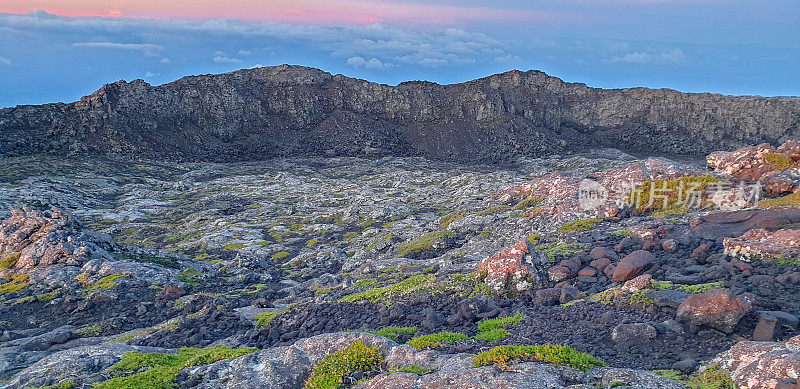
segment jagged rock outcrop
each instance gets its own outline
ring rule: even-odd
[[[735,97],[709,94],[688,94],[671,90],[642,88],[603,90],[576,83],[567,83],[538,71],[511,71],[464,83],[445,85],[423,82],[406,82],[393,87],[299,66],[280,65],[221,74],[186,77],[161,86],[152,86],[141,80],[108,84],[77,102],[0,109],[0,154],[12,155],[42,153],[99,154],[191,160],[224,161],[256,160],[289,155],[364,156],[387,155],[420,155],[436,159],[466,161],[501,161],[515,155],[539,155],[597,147],[608,147],[673,154],[701,155],[707,152],[764,142],[779,143],[800,132],[800,98]]]

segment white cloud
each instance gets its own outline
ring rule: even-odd
[[[164,46],[160,45],[150,44],[119,43],[115,42],[80,42],[78,43],[73,43],[74,47],[90,48],[111,49],[126,50],[141,51],[146,57],[162,57],[158,52],[164,50]]]
[[[147,78],[155,76],[156,74],[149,71],[147,71],[144,75],[145,78]]]
[[[172,61],[168,58],[164,57],[165,58],[162,58],[159,62],[163,64],[168,64]]]
[[[376,58],[371,58],[369,61],[359,56],[347,58],[346,64],[355,68],[359,68],[362,67],[366,69],[381,70],[389,69],[395,66],[390,63],[385,63],[380,60]]]
[[[217,55],[213,57],[212,61],[215,63],[228,63],[235,64],[240,63],[243,61],[241,59],[225,56]]]
[[[251,51],[247,50],[240,50],[239,52],[238,50],[238,55],[243,56],[248,56],[252,54]]]
[[[642,64],[649,63],[682,63],[688,61],[688,57],[684,54],[682,50],[676,48],[668,52],[654,54],[638,52],[629,53],[621,57],[616,57],[612,59],[612,62],[622,62]]]
[[[11,65],[11,60],[8,59],[4,57],[0,57],[0,65],[9,66]]]

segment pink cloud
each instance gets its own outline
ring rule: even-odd
[[[265,1],[233,0],[222,2],[215,0],[168,0],[158,1],[110,0],[5,0],[0,7],[0,13],[25,13],[37,10],[68,16],[81,16],[142,17],[194,19],[235,18],[243,20],[306,24],[353,24],[360,25],[378,23],[409,25],[451,25],[465,23],[494,22],[547,22],[564,21],[573,17],[565,14],[543,11],[479,7],[417,4],[358,0],[269,0]]]

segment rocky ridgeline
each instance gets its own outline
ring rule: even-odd
[[[800,130],[800,99],[788,98],[736,97],[641,88],[604,90],[566,82],[537,71],[512,71],[458,84],[445,85],[423,82],[406,82],[395,86],[383,85],[303,67],[284,65],[243,70],[217,75],[190,76],[161,86],[152,86],[141,80],[108,84],[76,103],[18,107],[0,110],[0,152],[4,155],[59,154],[97,154],[138,158],[143,156],[174,160],[207,161],[251,161],[283,156],[419,156],[448,161],[504,161],[519,155],[538,156],[597,147],[610,147],[667,154],[699,156],[716,149],[729,149],[762,142],[782,142]]]
[[[307,387],[410,388],[515,387],[587,389],[596,387],[667,388],[693,387],[787,388],[796,386],[800,368],[800,293],[798,167],[800,143],[790,141],[777,148],[763,145],[709,155],[708,170],[656,157],[641,161],[603,159],[584,168],[530,176],[439,168],[420,160],[318,160],[269,164],[169,166],[179,173],[156,175],[157,166],[145,165],[140,182],[118,186],[105,168],[62,180],[81,183],[79,189],[33,174],[0,185],[3,192],[58,202],[96,205],[73,210],[92,221],[92,229],[64,210],[14,209],[0,224],[0,331],[0,387],[20,388],[52,385],[109,388],[161,385],[165,387]],[[529,166],[546,166],[544,161],[531,161]],[[340,200],[353,195],[358,204]]]

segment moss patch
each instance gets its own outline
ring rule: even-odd
[[[182,369],[189,367],[209,364],[224,359],[233,359],[259,350],[251,347],[233,349],[226,347],[218,346],[201,349],[197,348],[181,348],[177,354],[144,353],[133,351],[126,353],[118,363],[110,367],[108,371],[118,376],[110,380],[98,383],[93,387],[99,389],[168,389],[177,387],[177,376]]]
[[[345,382],[345,378],[356,373],[363,372],[369,372],[377,369],[383,362],[383,357],[378,348],[368,347],[362,340],[356,340],[348,347],[332,354],[326,355],[312,371],[311,375],[305,385],[304,389],[336,389],[344,386]]]
[[[339,300],[339,302],[348,303],[363,301],[378,302],[389,300],[398,297],[409,295],[431,284],[435,279],[435,275],[421,274],[417,274],[397,283],[383,287],[375,288],[362,292],[352,294],[345,296]]]
[[[567,257],[582,251],[586,249],[589,246],[587,244],[577,243],[567,243],[555,242],[548,245],[542,245],[535,247],[539,250],[547,254],[549,259],[552,261],[559,257]]]
[[[17,274],[9,277],[10,281],[4,284],[0,285],[0,294],[8,294],[15,293],[31,285],[28,281],[29,278],[27,274]]]
[[[783,154],[771,153],[767,153],[763,155],[763,159],[768,162],[770,162],[774,169],[781,170],[791,168],[798,164],[792,158],[787,155]]]
[[[525,199],[524,199],[517,203],[514,209],[519,210],[524,210],[538,205],[546,199],[546,196],[531,196]]]
[[[438,333],[418,336],[411,339],[406,343],[419,350],[441,347],[443,343],[453,343],[468,339],[468,336],[460,333],[452,332],[442,332]]]
[[[578,370],[587,371],[595,367],[604,366],[604,362],[588,354],[576,350],[566,346],[545,344],[547,345],[515,346],[508,345],[495,347],[487,351],[481,352],[473,357],[473,362],[475,367],[486,366],[494,364],[502,368],[508,368],[509,362],[534,361],[549,363],[560,366],[569,366]]]
[[[271,255],[271,258],[274,260],[280,260],[289,257],[291,254],[289,252],[285,251],[279,251],[281,252],[277,252]]]
[[[282,310],[270,312],[262,312],[255,315],[254,318],[256,321],[256,328],[268,327],[271,323],[272,320],[278,316],[291,310],[292,306],[290,306]]]
[[[413,335],[417,333],[417,327],[409,327],[387,326],[389,327],[384,327],[378,330],[365,330],[362,332],[370,333],[388,338],[398,342],[401,335]]]
[[[104,277],[93,283],[85,284],[85,291],[94,291],[100,289],[110,289],[119,284],[115,281],[121,278],[130,277],[127,275],[115,274]]]
[[[651,212],[661,209],[663,214],[666,210],[683,211],[685,206],[688,213],[688,203],[700,208],[711,206],[706,194],[706,188],[712,185],[720,184],[721,180],[709,175],[702,176],[690,176],[667,180],[645,180],[642,185],[634,190],[630,195],[629,201],[635,206],[637,211],[644,213]]]
[[[433,245],[434,241],[440,238],[451,238],[455,236],[454,232],[450,231],[438,231],[432,233],[426,234],[411,242],[402,243],[398,245],[400,256],[412,256],[431,250]]]
[[[782,197],[771,199],[760,200],[758,204],[758,208],[784,207],[796,207],[800,206],[800,192],[796,192]]]
[[[453,212],[449,214],[442,217],[439,222],[442,229],[447,229],[452,222],[462,219],[467,215],[467,211],[462,210],[461,211]]]
[[[17,262],[21,256],[21,253],[17,252],[18,253],[13,253],[1,259],[0,260],[0,270],[4,270],[12,268],[17,264]]]
[[[560,228],[559,232],[562,233],[575,232],[579,232],[588,231],[594,229],[595,225],[602,220],[595,218],[588,219],[578,220],[566,223]]]
[[[247,247],[247,245],[243,243],[230,243],[225,245],[222,249],[226,251],[236,251],[241,249]]]
[[[524,314],[517,312],[512,316],[501,318],[487,319],[479,322],[477,327],[479,332],[484,332],[499,328],[506,328],[515,326],[524,319]]]

